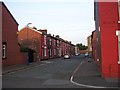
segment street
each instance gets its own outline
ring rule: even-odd
[[[75,85],[70,82],[70,79],[74,71],[77,67],[82,61],[81,59],[80,61],[80,56],[74,56],[69,59],[57,58],[59,59],[48,60],[45,62],[49,62],[43,65],[41,65],[28,69],[26,69],[14,72],[9,74],[3,75],[2,80],[3,80],[2,83],[3,88],[82,88],[82,87]]]

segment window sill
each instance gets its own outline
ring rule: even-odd
[[[3,58],[1,59],[7,59],[7,57]]]
[[[120,24],[120,21],[117,22]]]
[[[118,61],[118,64],[120,64],[120,61]]]

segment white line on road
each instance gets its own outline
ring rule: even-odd
[[[74,74],[78,71],[79,67],[84,63],[82,61],[74,71],[72,76],[74,76]]]
[[[40,61],[42,62],[49,63],[54,61]]]
[[[94,86],[82,84],[78,83],[73,81],[74,75],[78,70],[79,68],[83,63],[82,61],[74,71],[73,74],[70,79],[70,82],[76,85],[85,87],[90,88],[108,88],[106,87]]]
[[[76,85],[85,87],[90,88],[108,88],[106,87],[94,86],[82,84],[78,83],[73,81],[73,77],[72,75],[70,80],[71,82],[72,83]]]

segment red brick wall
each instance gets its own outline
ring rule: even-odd
[[[97,44],[96,39],[96,31],[93,31],[92,36],[92,55],[94,60],[97,61],[97,57],[96,46],[96,42]]]
[[[116,78],[120,77],[120,64],[118,64],[118,44],[117,37],[115,33],[116,33],[116,30],[118,30],[118,3],[116,2],[99,2],[99,7],[100,23],[100,29],[101,45],[101,51],[102,67],[102,77],[105,78],[111,77]]]
[[[36,30],[36,31],[30,28],[24,27],[23,29],[20,30],[18,34],[18,40],[20,43],[24,42],[25,40],[27,40],[27,39],[31,41],[31,43],[30,42],[28,46],[29,46],[29,48],[33,49],[34,50],[37,52],[37,55],[35,55],[36,57],[35,58],[38,56],[40,57],[41,60],[41,57],[42,57],[42,51],[41,51],[41,37],[42,37],[42,33],[40,33],[39,31]],[[35,45],[34,40],[37,40],[38,43],[39,43],[39,45],[37,44]],[[27,36],[27,31],[28,31],[28,36]],[[34,47],[34,46],[36,46]],[[27,42],[27,41],[26,41]],[[35,48],[36,47],[36,48]]]
[[[53,46],[52,52],[53,52],[52,55],[53,53],[53,58],[57,57],[56,56],[56,53],[54,51],[56,49],[56,45],[54,44],[56,41],[53,37],[52,42],[52,48]]]
[[[17,34],[18,28],[18,24],[17,24],[12,16],[8,10],[9,9],[5,9],[7,8],[3,5],[2,12],[2,42],[6,42],[7,44],[7,54],[6,52],[7,58],[2,60],[3,66],[5,66],[17,64],[22,63],[19,50],[18,42],[18,38],[16,32]]]
[[[46,34],[46,45],[44,45],[44,35],[42,35],[41,38],[42,50],[42,59],[45,60],[43,59],[48,59],[48,44],[47,46],[48,42],[48,36]],[[46,57],[44,54],[44,49],[46,46]]]

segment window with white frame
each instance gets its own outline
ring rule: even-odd
[[[59,47],[59,40],[57,40],[57,47]]]
[[[52,52],[50,48],[50,57],[52,54]]]
[[[52,45],[52,39],[50,37],[49,44]]]
[[[47,48],[45,46],[44,49],[44,56],[47,56],[47,50],[46,52]]]
[[[46,35],[44,35],[44,45],[46,45]]]
[[[5,59],[6,57],[6,42],[3,42],[2,49],[2,58]]]
[[[116,31],[116,35],[118,36],[118,55],[119,57],[118,64],[120,64],[120,31]]]

